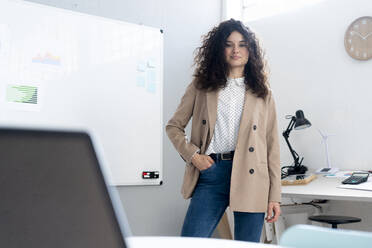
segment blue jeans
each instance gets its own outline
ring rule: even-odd
[[[207,170],[201,171],[200,176],[192,197],[184,222],[181,234],[181,236],[194,237],[211,237],[211,236],[229,204],[230,184],[231,179],[232,161],[230,160],[218,160]],[[234,212],[234,232],[235,240],[258,242],[259,243],[264,219],[264,213]]]

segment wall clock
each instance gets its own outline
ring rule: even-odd
[[[367,60],[372,58],[372,16],[365,16],[357,19],[350,24],[345,33],[344,39],[344,43],[346,51],[352,58],[359,60]]]

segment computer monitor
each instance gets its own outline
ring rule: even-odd
[[[118,217],[120,210],[120,206],[112,200],[112,191],[105,181],[105,174],[102,169],[91,138],[87,133],[70,131],[50,131],[20,129],[0,128],[0,247],[35,248],[45,247],[82,248],[109,248],[126,247],[122,220]]]

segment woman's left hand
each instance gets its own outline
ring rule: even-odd
[[[277,202],[269,202],[268,205],[266,221],[269,223],[272,223],[277,221],[279,217],[281,212],[280,208],[280,204]]]

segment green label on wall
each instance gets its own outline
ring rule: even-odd
[[[8,85],[7,88],[6,96],[6,100],[9,102],[22,103],[37,104],[38,96],[37,97],[38,91],[37,87],[33,86],[17,85]]]

